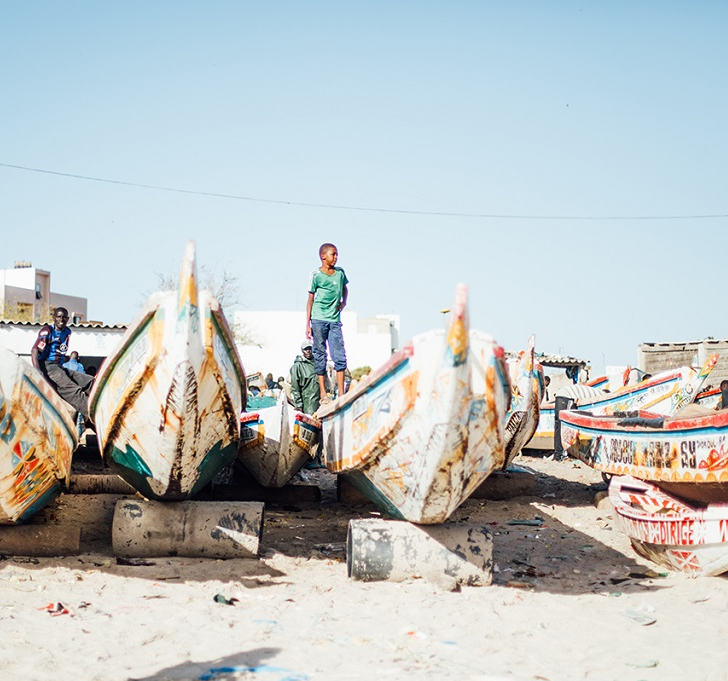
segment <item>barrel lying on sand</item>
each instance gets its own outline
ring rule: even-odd
[[[217,558],[257,558],[263,528],[264,504],[259,502],[202,502],[198,501],[166,502],[133,499],[117,501],[112,526],[112,544],[115,555],[123,557],[179,556]]]
[[[354,519],[349,522],[347,541],[347,568],[349,577],[360,581],[402,581],[418,577],[439,583],[448,578],[460,584],[475,586],[489,585],[492,580],[492,534],[485,526],[459,523],[451,524],[420,526],[401,521],[374,519]]]

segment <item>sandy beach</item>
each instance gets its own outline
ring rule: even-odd
[[[324,470],[306,471],[307,482],[322,488],[321,503],[268,504],[259,560],[222,560],[175,558],[117,561],[111,549],[110,528],[117,495],[63,495],[36,519],[45,524],[79,524],[82,528],[82,555],[62,558],[2,557],[0,608],[0,668],[3,678],[103,680],[222,679],[417,679],[612,680],[629,681],[677,679],[716,681],[728,678],[728,656],[724,639],[728,584],[724,578],[691,578],[664,570],[638,557],[616,527],[608,501],[595,506],[595,496],[606,487],[599,474],[575,460],[559,462],[538,456],[519,456],[515,463],[534,474],[529,495],[502,499],[470,499],[456,511],[452,523],[485,523],[493,533],[494,569],[492,586],[461,587],[415,579],[400,583],[348,580],[345,554],[348,519],[380,516],[374,505],[348,506],[337,501],[335,477]]]

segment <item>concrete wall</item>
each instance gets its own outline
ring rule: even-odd
[[[79,353],[81,361],[85,365],[92,364],[98,367],[101,359],[109,355],[120,341],[126,331],[126,327],[83,327],[70,325],[72,333],[70,341],[69,352],[75,350]],[[9,349],[19,355],[29,359],[32,346],[42,325],[38,324],[5,322],[0,321],[0,345]]]
[[[237,311],[234,316],[233,325],[251,336],[257,345],[239,345],[240,354],[247,373],[261,372],[264,376],[270,372],[274,377],[287,376],[296,356],[300,353],[300,346],[305,334],[305,313],[301,311]],[[349,369],[367,365],[374,369],[386,362],[399,344],[399,315],[384,315],[371,318],[359,318],[355,312],[345,310],[342,314],[343,331]]]
[[[706,381],[706,385],[718,386],[722,380],[728,379],[728,339],[717,340],[709,338],[701,341],[696,341],[665,343],[645,343],[639,346],[637,352],[637,362],[639,367],[645,371],[652,374],[684,366],[701,366],[714,354],[719,354],[719,360]]]

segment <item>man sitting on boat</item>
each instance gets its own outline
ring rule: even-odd
[[[88,398],[93,382],[93,377],[64,367],[71,331],[67,326],[68,318],[68,312],[64,307],[60,307],[55,310],[52,326],[47,324],[41,328],[31,351],[32,363],[46,378],[60,396],[88,420],[89,416],[88,403]]]

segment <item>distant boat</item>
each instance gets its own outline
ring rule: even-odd
[[[706,379],[719,359],[715,353],[698,372],[690,367],[685,367],[656,374],[647,380],[633,385],[623,387],[613,392],[603,392],[588,384],[578,384],[560,391],[558,394],[573,398],[576,404],[572,409],[589,412],[595,416],[622,412],[644,410],[659,415],[673,415],[694,401]],[[555,421],[554,405],[541,405],[541,417],[539,426],[532,442],[538,438],[538,443],[546,445],[544,449],[553,448]]]
[[[62,399],[39,371],[29,363],[9,350],[0,347],[0,524],[15,524],[25,522],[67,488],[70,476],[72,456],[78,442],[73,408]]]
[[[510,386],[502,348],[487,334],[468,330],[467,287],[458,285],[447,331],[435,330],[416,336],[384,365],[352,387],[348,393],[317,411],[323,426],[323,448],[326,464],[330,471],[344,475],[347,481],[393,517],[424,524],[445,522],[453,512],[483,481],[492,471],[502,467],[505,461],[504,424],[510,396]]]
[[[321,423],[316,419],[295,409],[288,401],[285,393],[282,389],[274,406],[259,408],[241,415],[241,432],[237,458],[253,476],[258,483],[266,487],[283,487],[307,463],[315,457],[321,434]]]
[[[722,393],[719,387],[715,387],[700,391],[695,399],[695,403],[702,406],[713,409],[717,408],[722,396]]]
[[[95,424],[103,458],[118,474],[149,499],[178,500],[192,497],[236,457],[240,426],[240,414],[246,404],[245,376],[232,334],[218,301],[207,290],[198,293],[194,244],[189,241],[183,260],[178,291],[159,292],[152,295],[137,320],[131,325],[117,348],[102,365],[90,397],[91,417]]]
[[[715,576],[728,571],[728,504],[718,503],[705,506],[691,504],[668,494],[654,484],[633,478],[619,476],[610,480],[609,497],[615,510],[617,523],[628,536],[635,551],[642,556],[669,569],[695,575]]]
[[[517,359],[509,368],[509,373],[511,377],[511,406],[506,415],[505,434],[505,459],[504,468],[509,466],[523,448],[532,438],[539,423],[540,405],[543,394],[543,374],[541,366],[534,362],[534,353],[535,337],[531,336],[526,350],[520,352]]]

